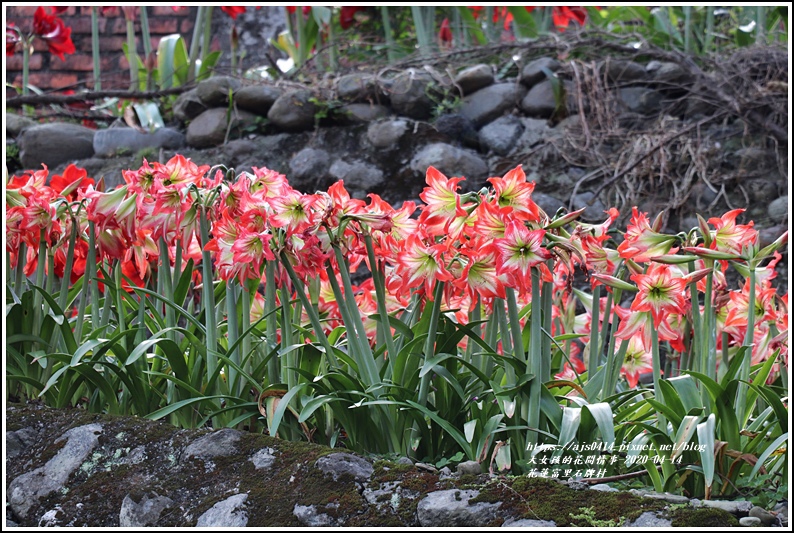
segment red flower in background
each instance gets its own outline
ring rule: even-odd
[[[443,44],[451,44],[453,39],[452,31],[451,31],[449,19],[448,18],[444,18],[441,24],[439,35],[439,41]]]
[[[350,27],[355,21],[355,14],[360,11],[365,11],[367,8],[363,6],[343,6],[340,11],[340,24],[342,29],[346,29]]]
[[[43,7],[39,7],[34,14],[33,33],[47,42],[50,53],[58,56],[61,60],[65,60],[64,54],[71,54],[75,52],[75,48],[71,38],[71,28],[67,27],[63,21],[54,14],[48,14]]]
[[[19,31],[16,27],[14,23],[9,23],[6,27],[6,56],[12,56],[15,52],[18,44],[21,40],[21,36]]]
[[[555,6],[552,13],[552,21],[557,28],[567,28],[572,20],[581,26],[585,24],[587,12],[585,7],[578,6],[574,7],[566,6]]]
[[[289,14],[293,14],[297,11],[297,6],[286,6],[286,10],[287,10]],[[304,15],[308,15],[311,11],[311,6],[302,6],[302,11]]]
[[[221,8],[221,10],[228,15],[233,19],[236,19],[237,16],[245,12],[246,8],[245,6],[226,6]]]

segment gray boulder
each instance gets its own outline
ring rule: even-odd
[[[70,429],[54,442],[67,441],[54,457],[48,461],[45,465],[20,476],[11,481],[7,494],[8,504],[18,517],[26,518],[31,507],[47,496],[62,489],[73,472],[77,470],[83,462],[98,444],[98,434],[102,432],[102,426],[98,424],[90,424]]]
[[[343,180],[348,190],[357,190],[365,192],[369,192],[374,188],[383,184],[384,180],[383,172],[378,168],[372,165],[359,161],[355,161],[351,163],[341,160],[337,160],[330,168],[328,172],[331,177],[335,180]]]
[[[739,525],[743,527],[760,527],[763,525],[761,520],[755,517],[747,516],[748,517],[743,517],[739,519]]]
[[[227,456],[236,453],[236,444],[240,439],[240,432],[229,428],[225,428],[213,432],[190,443],[185,449],[182,456],[186,459],[193,457],[204,459],[222,456]]]
[[[315,505],[304,506],[304,505],[296,504],[293,509],[293,514],[302,525],[309,527],[337,526],[337,521],[326,513],[322,513],[318,511]]]
[[[377,148],[387,148],[396,145],[397,143],[407,130],[408,122],[403,119],[396,119],[372,123],[368,128],[367,133],[367,138],[370,143]]]
[[[693,79],[692,75],[682,67],[676,63],[670,62],[662,62],[654,60],[650,62],[646,65],[646,72],[652,77],[654,81],[666,83],[687,85],[692,83]]]
[[[528,116],[538,118],[550,118],[554,113],[557,107],[557,102],[553,85],[550,79],[539,83],[533,86],[526,95],[521,102],[520,107]],[[565,79],[562,83],[562,87],[564,94],[563,106],[570,110],[575,109],[576,103],[572,93],[575,88],[573,83]]]
[[[62,163],[88,158],[94,156],[93,139],[95,131],[78,125],[65,123],[50,123],[29,127],[16,139],[20,150],[20,161],[25,169],[40,169],[43,163],[49,168],[55,168]]]
[[[744,501],[707,500],[692,499],[691,502],[692,506],[696,508],[703,507],[714,508],[722,510],[735,515],[745,515],[749,513],[753,506],[752,502]]]
[[[316,119],[315,115],[319,109],[313,101],[313,96],[311,92],[307,90],[300,89],[295,91],[283,94],[276,100],[268,112],[267,117],[271,122],[280,128],[287,131],[303,131],[313,129]]]
[[[234,101],[238,108],[243,109],[262,116],[266,116],[270,109],[281,94],[281,90],[273,86],[260,84],[262,85],[253,85],[245,86],[234,92]]]
[[[749,516],[759,519],[763,524],[765,526],[772,526],[777,524],[777,517],[759,506],[755,506],[749,510]]]
[[[172,150],[180,148],[185,145],[185,135],[180,132],[170,128],[161,128],[151,133],[143,133],[128,127],[119,127],[96,131],[93,140],[94,151],[97,156],[110,157],[117,155],[121,151],[128,153],[135,153],[145,148],[162,148]]]
[[[394,78],[390,91],[390,95],[392,108],[396,113],[419,120],[423,120],[429,118],[436,103],[429,95],[433,90],[432,86],[436,84],[430,74],[412,69],[408,69]]]
[[[672,525],[672,521],[664,518],[657,515],[657,513],[648,511],[643,513],[634,520],[626,524],[625,527],[658,528],[670,528]]]
[[[468,501],[480,495],[478,490],[461,490],[451,489],[428,493],[426,497],[420,501],[417,507],[417,517],[421,527],[483,527],[496,518],[496,513],[502,502],[494,503],[482,502],[472,503]]]
[[[581,217],[582,220],[588,222],[595,222],[602,221],[605,217],[606,208],[603,203],[599,198],[594,198],[594,194],[590,190],[574,195],[572,203],[574,211],[582,208],[586,208]]]
[[[186,138],[188,145],[197,148],[204,148],[216,146],[222,144],[226,138],[227,130],[229,131],[229,139],[239,138],[247,127],[253,126],[256,122],[256,115],[242,110],[232,111],[230,118],[231,122],[231,129],[227,121],[227,108],[213,108],[206,111],[194,119],[188,126]]]
[[[179,95],[174,103],[173,108],[174,117],[182,123],[189,121],[203,113],[208,108],[202,102],[198,96],[197,89],[194,88]]]
[[[448,177],[459,176],[465,176],[468,184],[483,182],[488,174],[488,168],[485,162],[475,153],[443,143],[434,143],[424,147],[414,156],[409,165],[412,170],[424,178],[429,166],[433,166]]]
[[[657,91],[643,87],[630,87],[619,89],[618,94],[620,100],[623,105],[629,112],[647,115],[654,113],[658,113],[661,107],[662,95]]]
[[[249,139],[236,139],[228,142],[223,148],[223,152],[227,159],[228,163],[232,166],[240,166],[242,162],[253,156],[258,151],[258,145]]]
[[[519,84],[511,83],[499,83],[484,88],[464,98],[460,113],[470,119],[474,124],[478,128],[494,120],[515,107],[527,93],[526,88]]]
[[[458,474],[463,475],[479,475],[482,471],[482,466],[479,462],[475,461],[466,461],[457,465],[456,470]]]
[[[199,82],[196,87],[196,94],[201,102],[207,107],[224,106],[228,104],[230,91],[233,92],[240,88],[241,84],[239,79],[227,76],[214,76],[206,80]]]
[[[543,193],[534,192],[532,195],[532,199],[549,217],[553,217],[560,207],[565,208],[568,206],[556,197]]]
[[[788,211],[789,207],[787,194],[774,200],[768,205],[767,212],[771,220],[775,223],[785,222],[788,218]]]
[[[352,123],[365,123],[374,121],[385,117],[389,115],[390,111],[387,107],[378,104],[358,103],[351,103],[343,106],[339,108],[339,114],[344,117],[344,121]]]
[[[437,131],[445,135],[451,140],[472,148],[478,149],[480,145],[477,129],[471,119],[460,113],[452,113],[450,114],[445,114],[437,118],[433,125]]]
[[[524,131],[524,127],[521,120],[517,117],[513,115],[507,115],[499,118],[483,127],[479,133],[479,141],[481,146],[499,155],[507,155],[514,147]]]
[[[549,136],[552,131],[549,127],[546,119],[536,119],[525,117],[520,117],[520,121],[522,125],[522,132],[516,144],[521,149],[529,148],[541,142]]]
[[[485,64],[479,64],[464,69],[458,73],[454,79],[454,83],[460,88],[464,95],[468,95],[478,90],[493,84],[494,78],[493,68]]]
[[[542,57],[527,63],[521,70],[520,82],[528,88],[530,88],[547,79],[547,76],[543,70],[544,67],[552,72],[556,72],[560,69],[561,65],[557,60],[547,57]]]
[[[330,162],[330,155],[325,150],[312,148],[305,148],[294,155],[289,163],[290,173],[290,180],[295,180],[309,182],[318,185],[320,180],[327,175]]]
[[[540,528],[552,528],[557,527],[555,522],[551,521],[532,519],[507,519],[502,525],[502,527],[517,527]]]
[[[147,527],[156,525],[162,512],[166,509],[172,506],[173,502],[170,498],[160,496],[155,493],[151,496],[145,493],[139,502],[135,502],[129,494],[123,499],[119,517],[119,527]]]
[[[14,138],[18,136],[23,129],[36,125],[38,123],[33,120],[15,113],[9,113],[5,113],[6,133],[7,138]]]
[[[644,66],[636,62],[623,60],[614,60],[610,59],[600,64],[600,69],[606,69],[607,79],[614,83],[620,82],[624,83],[646,79],[646,70]]]
[[[34,443],[36,432],[33,428],[23,428],[16,431],[6,431],[6,458],[9,459],[15,457],[23,452]]]
[[[336,481],[343,477],[352,477],[355,481],[362,482],[368,480],[372,475],[374,471],[372,464],[360,457],[347,453],[333,453],[317,459],[315,467],[325,474],[331,475],[334,481]]]
[[[353,102],[362,102],[376,98],[379,94],[377,79],[373,75],[362,73],[352,73],[341,77],[337,79],[336,84],[337,95],[341,100]]]
[[[275,450],[270,447],[265,447],[254,454],[250,459],[254,465],[257,470],[262,469],[270,469],[275,462],[276,458],[274,454]]]
[[[244,506],[248,494],[238,494],[217,503],[199,517],[195,527],[246,527],[248,522],[248,516]]]

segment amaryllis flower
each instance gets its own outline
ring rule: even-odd
[[[50,187],[56,192],[70,201],[77,200],[79,195],[83,195],[90,185],[94,185],[95,181],[91,178],[87,176],[87,170],[77,167],[73,164],[69,164],[64,171],[62,175],[53,175],[50,181]]]
[[[222,6],[220,9],[225,13],[231,17],[232,19],[236,19],[237,16],[245,12],[246,8],[245,6]]]
[[[508,172],[503,178],[495,177],[489,178],[487,181],[492,185],[496,196],[497,202],[500,207],[508,206],[513,208],[516,217],[522,220],[536,222],[540,222],[540,210],[536,203],[530,198],[535,186],[535,182],[526,182],[526,176],[520,164],[519,166]]]
[[[493,240],[498,251],[497,260],[497,271],[501,274],[507,274],[522,291],[529,286],[531,268],[551,258],[553,254],[543,247],[543,238],[545,234],[545,229],[529,230],[521,221],[512,221],[506,225],[504,238]]]
[[[453,35],[450,26],[450,22],[448,18],[444,18],[441,24],[438,36],[439,42],[443,45],[452,45]]]
[[[340,10],[340,25],[343,29],[347,29],[355,22],[356,18],[355,16],[357,12],[364,11],[368,8],[364,6],[343,6]]]
[[[643,346],[642,337],[635,335],[629,339],[623,363],[621,368],[621,372],[626,378],[630,388],[635,388],[639,381],[639,375],[651,372],[653,368],[652,357],[652,352]]]
[[[648,269],[647,274],[635,274],[630,277],[637,285],[638,291],[631,305],[631,311],[644,312],[650,311],[656,326],[664,320],[667,314],[672,313],[684,314],[686,280],[679,276],[674,276],[673,266],[657,263],[653,263]]]
[[[583,26],[586,20],[587,12],[585,7],[579,6],[574,7],[568,6],[554,6],[552,13],[552,20],[556,28],[561,29],[561,30],[568,27],[572,21],[577,23],[578,25]]]
[[[43,7],[39,7],[34,14],[33,31],[34,34],[47,42],[48,46],[49,52],[57,56],[62,60],[65,60],[64,54],[71,54],[75,52],[75,48],[71,38],[71,28],[67,27],[63,21],[54,14],[48,14]]]
[[[645,213],[639,213],[636,207],[632,207],[632,217],[623,241],[618,247],[618,251],[623,259],[631,259],[636,262],[646,262],[655,257],[673,253],[678,249],[671,249],[677,237],[659,233],[651,226]]]
[[[6,56],[12,56],[15,52],[18,46],[21,41],[21,35],[19,31],[16,27],[14,23],[8,23],[6,27]]]
[[[736,218],[746,209],[735,209],[725,214],[719,218],[711,218],[707,221],[717,229],[712,234],[711,249],[740,255],[743,247],[756,243],[758,237],[758,233],[753,227],[753,222],[751,221],[746,225],[740,225],[736,224]]]
[[[445,233],[451,221],[457,217],[465,216],[467,213],[461,204],[460,195],[456,192],[459,188],[458,183],[466,178],[460,177],[448,178],[432,166],[427,169],[426,178],[427,185],[419,196],[426,205],[421,206],[422,212],[420,222],[426,225],[427,232],[433,235],[439,235]]]
[[[461,251],[468,261],[456,285],[479,295],[484,298],[505,297],[505,276],[501,276],[497,273],[496,262],[497,249],[492,245],[487,245],[483,239],[477,239],[471,247]]]
[[[417,235],[411,235],[404,243],[403,249],[398,255],[397,260],[405,274],[405,290],[424,284],[425,294],[432,298],[432,289],[435,281],[449,281],[453,279],[444,264],[443,257],[446,248],[443,244],[425,245]]]

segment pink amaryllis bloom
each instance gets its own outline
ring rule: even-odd
[[[484,239],[480,238],[472,242],[470,246],[460,252],[466,258],[466,264],[459,278],[455,283],[458,287],[467,290],[474,300],[473,292],[484,298],[505,298],[505,276],[497,274],[496,261],[497,250],[493,244],[487,244]]]
[[[630,388],[636,388],[641,374],[652,372],[653,367],[652,352],[643,345],[642,335],[634,335],[629,339],[621,371],[628,383]]]
[[[488,181],[493,187],[497,203],[501,207],[509,206],[513,209],[516,217],[521,220],[535,222],[540,222],[540,210],[536,203],[530,198],[535,186],[535,182],[526,182],[526,176],[520,164],[519,166],[508,172],[503,178],[495,177],[489,178]]]
[[[712,234],[712,240],[710,248],[718,251],[740,255],[743,247],[748,246],[757,242],[758,236],[758,232],[754,229],[752,221],[745,225],[736,224],[736,218],[746,209],[735,209],[725,214],[719,218],[713,217],[707,221],[717,229]]]
[[[524,289],[529,286],[531,268],[551,258],[553,254],[543,247],[543,239],[546,232],[542,229],[530,230],[520,221],[512,221],[506,225],[504,238],[494,240],[494,245],[498,251],[497,258],[497,271],[501,274],[506,274],[514,286]]]
[[[453,277],[444,265],[444,254],[446,250],[446,246],[442,244],[430,245],[425,244],[417,235],[410,235],[402,244],[402,251],[397,255],[397,260],[403,273],[404,285],[404,290],[424,285],[425,294],[431,298],[434,284],[439,281],[451,281]]]
[[[651,312],[656,327],[665,319],[667,314],[672,313],[684,314],[686,299],[686,280],[679,276],[674,275],[673,268],[669,265],[654,263],[648,268],[647,274],[635,274],[630,277],[637,285],[638,291],[631,305],[631,310],[637,312]]]
[[[615,307],[614,310],[618,315],[620,319],[620,325],[615,335],[618,339],[629,340],[636,335],[640,335],[643,341],[643,345],[645,349],[650,350],[652,346],[652,328],[656,328],[659,340],[668,340],[677,338],[677,334],[672,330],[666,321],[655,324],[652,316],[650,312],[640,312],[634,311],[620,307]]]
[[[426,178],[427,185],[419,196],[425,205],[421,206],[422,212],[419,222],[426,226],[426,230],[432,235],[441,235],[445,233],[450,223],[457,217],[465,217],[467,212],[461,202],[460,196],[457,191],[459,188],[458,183],[466,179],[462,177],[448,178],[438,170],[432,166],[427,169]]]
[[[631,259],[636,262],[647,262],[655,257],[673,253],[678,249],[671,249],[676,240],[675,236],[658,233],[650,224],[646,214],[638,212],[637,207],[632,207],[632,217],[623,241],[618,247],[618,251],[623,259]]]

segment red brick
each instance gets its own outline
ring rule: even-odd
[[[76,85],[78,82],[78,78],[76,74],[68,73],[60,73],[38,72],[36,73],[31,73],[29,77],[29,84],[33,85],[40,88],[47,88],[56,89],[70,87]],[[21,74],[14,79],[14,84],[21,85]]]
[[[110,29],[111,33],[116,34],[126,34],[126,20],[122,17],[115,17],[117,18],[110,19],[109,22],[111,30]],[[138,29],[136,24],[136,33]]]
[[[65,24],[71,28],[73,34],[86,34],[90,35],[92,30],[91,27],[91,18],[90,17],[73,17],[69,19],[64,19]],[[105,32],[108,21],[106,18],[100,17],[98,19],[98,30],[100,34]]]
[[[172,18],[149,18],[149,28],[151,34],[169,34],[176,33],[178,29],[179,20]]]
[[[119,60],[124,54],[107,54],[102,56],[100,62],[100,70],[102,73],[114,71],[120,69]],[[125,68],[128,68],[128,64],[125,59]]]
[[[183,35],[186,35],[193,30],[195,20],[188,18],[181,21],[180,26],[180,31]]]
[[[14,55],[6,58],[6,71],[21,71],[23,67],[22,62],[22,53],[18,53]],[[42,54],[32,54],[29,59],[29,69],[32,71],[41,69],[42,64]]]
[[[175,12],[170,6],[154,6],[149,8],[147,12],[148,12],[150,16],[187,16],[190,12],[190,7],[185,7]]]
[[[7,16],[9,20],[16,17],[23,18],[29,17],[33,17],[38,6],[15,6],[13,7],[9,7],[7,12]]]
[[[50,87],[54,89],[70,87],[78,84],[78,77],[76,74],[66,73],[58,73],[56,74],[51,74],[51,78]]]
[[[122,46],[126,43],[126,37],[120,36],[114,36],[110,37],[104,36],[99,36],[99,42],[100,54],[119,52],[123,50]]]
[[[65,61],[58,61],[51,62],[50,68],[54,70],[89,71],[93,71],[93,59],[91,55],[87,54],[73,54],[65,56]]]

